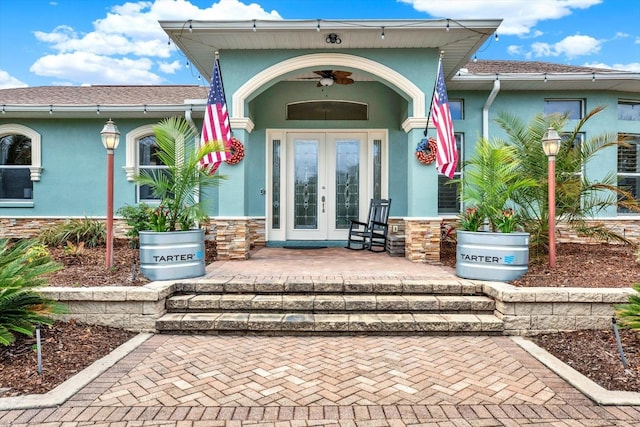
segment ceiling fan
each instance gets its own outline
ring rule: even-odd
[[[352,73],[347,71],[333,70],[320,70],[313,72],[321,77],[318,81],[317,87],[330,86],[334,84],[334,83],[346,85],[354,83],[353,79],[349,77]],[[318,79],[315,77],[310,78],[305,79]]]

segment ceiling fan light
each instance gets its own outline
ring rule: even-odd
[[[319,83],[323,86],[327,87],[328,86],[332,86],[334,82],[335,81],[331,78],[327,77],[324,77],[320,79]]]

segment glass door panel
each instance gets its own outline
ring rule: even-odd
[[[319,144],[317,140],[295,140],[294,146],[294,229],[318,229],[318,156]]]

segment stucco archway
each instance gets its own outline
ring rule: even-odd
[[[365,58],[349,54],[335,53],[318,53],[299,56],[277,63],[257,74],[240,87],[232,96],[232,119],[240,120],[245,118],[245,104],[247,99],[264,85],[280,76],[293,71],[305,68],[324,66],[334,66],[349,67],[362,70],[379,77],[383,80],[393,82],[393,85],[412,101],[411,118],[420,119],[425,117],[425,93],[410,80],[396,71],[378,62]]]

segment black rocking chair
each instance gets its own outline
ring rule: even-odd
[[[354,250],[361,250],[368,249],[374,252],[384,252],[386,249],[386,244],[388,229],[388,219],[391,199],[372,199],[370,203],[367,222],[366,223],[354,220],[350,220],[350,225],[348,239],[346,248]]]

